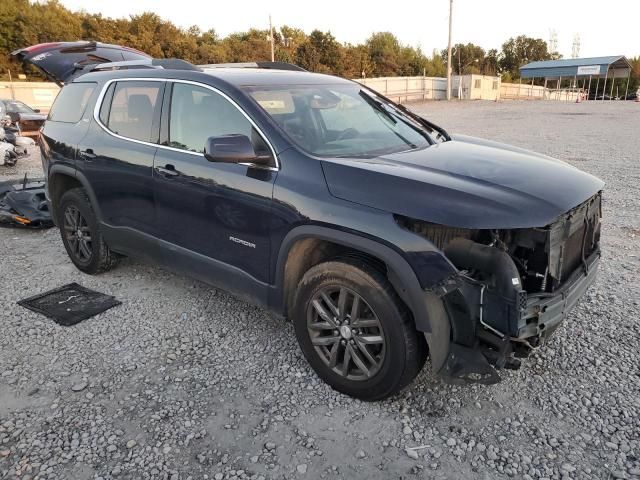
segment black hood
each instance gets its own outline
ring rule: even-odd
[[[336,197],[396,214],[434,223],[461,228],[496,229],[543,227],[553,222],[557,217],[583,202],[601,190],[604,183],[595,177],[556,159],[515,147],[465,136],[454,136],[453,140],[418,150],[386,155],[370,159],[327,159],[323,161],[323,167],[330,192]]]

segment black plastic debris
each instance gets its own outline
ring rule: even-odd
[[[18,301],[17,304],[33,311],[42,314],[63,326],[71,326],[121,304],[115,297],[91,290],[76,283],[72,283],[47,292]]]
[[[16,180],[0,182],[0,226],[5,226],[40,229],[53,227],[53,223],[47,204],[44,187],[44,179],[28,179],[26,175],[23,180]]]

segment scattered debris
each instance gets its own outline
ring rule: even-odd
[[[53,227],[53,222],[48,207],[45,194],[44,185],[44,179],[28,179],[26,173],[24,179],[0,182],[0,226],[22,227],[39,229]]]
[[[52,319],[57,323],[64,326],[71,326],[122,303],[112,296],[91,290],[75,283],[72,283],[50,291],[18,301],[19,305],[46,316]]]

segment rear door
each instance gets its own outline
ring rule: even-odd
[[[79,144],[76,165],[79,171],[87,178],[95,193],[102,221],[113,227],[125,227],[149,234],[155,234],[152,174],[154,156],[157,149],[160,115],[165,84],[164,80],[134,80],[122,79],[108,84],[97,110],[97,116],[90,131]]]
[[[77,148],[78,144],[88,132],[91,123],[92,113],[89,106],[94,104],[99,92],[98,84],[94,82],[78,82],[65,85],[57,96],[42,130],[40,146],[42,155],[43,169],[47,178],[50,165],[53,162],[59,165],[74,167],[77,154]]]
[[[33,65],[40,70],[48,77],[60,85],[70,81],[88,65],[135,60],[150,62],[152,57],[142,52],[126,47],[97,42],[83,41],[76,42],[57,42],[40,44],[17,50],[11,53],[13,57],[25,63]]]

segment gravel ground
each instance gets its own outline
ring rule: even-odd
[[[554,338],[516,371],[502,372],[503,382],[494,386],[445,386],[433,378],[428,364],[414,383],[395,399],[377,403],[363,403],[332,391],[315,376],[297,347],[292,326],[219,290],[127,258],[114,271],[94,277],[79,273],[67,258],[56,230],[37,232],[0,229],[0,479],[169,479],[410,478],[443,479],[561,478],[566,479],[640,478],[640,369],[638,359],[640,300],[640,205],[639,131],[640,105],[631,102],[570,104],[539,102],[480,102],[447,104],[443,102],[411,105],[449,130],[504,141],[554,155],[606,180],[603,266],[597,282]],[[72,281],[117,296],[122,305],[73,327],[62,327],[15,304],[17,300]],[[0,176],[21,176],[26,168],[38,172],[39,160],[35,158],[0,172]]]

